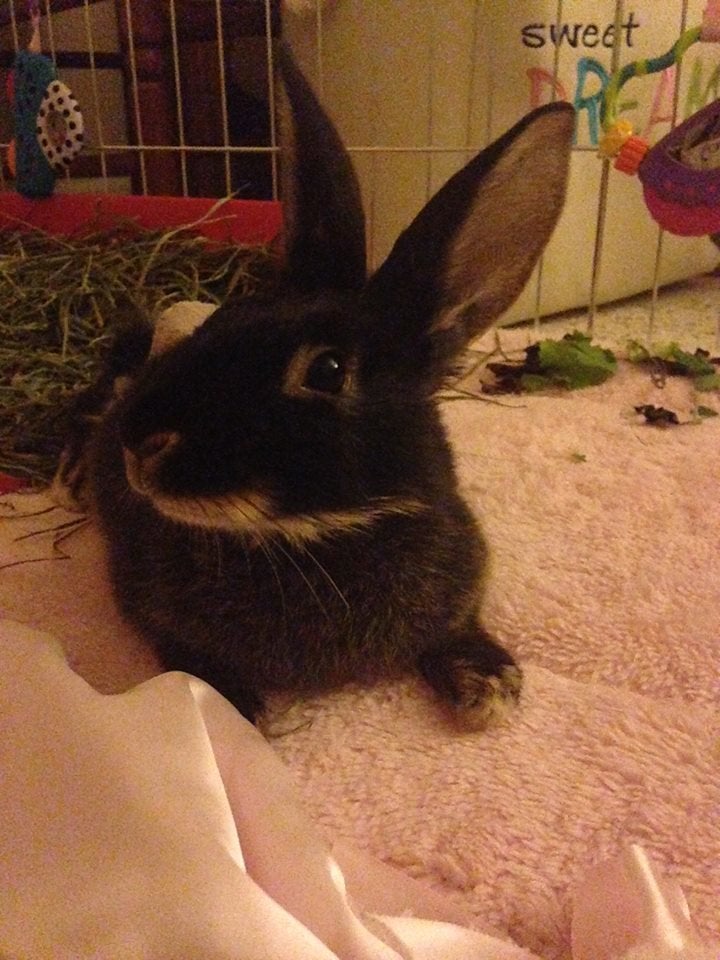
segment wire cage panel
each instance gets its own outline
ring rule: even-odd
[[[58,184],[57,190],[260,198],[278,196],[271,42],[283,33],[337,122],[358,169],[368,216],[370,260],[379,263],[400,231],[435,190],[474,153],[534,106],[555,98],[569,99],[578,108],[577,132],[566,209],[537,275],[506,319],[543,315],[625,296],[715,267],[716,249],[707,238],[679,238],[661,233],[645,207],[638,181],[609,170],[597,156],[601,95],[615,65],[664,53],[688,26],[700,21],[706,0],[496,0],[288,0],[282,7],[278,0],[40,0],[42,49],[55,60],[61,78],[76,92],[86,117],[87,146]],[[720,62],[716,46],[697,44],[677,67],[629,83],[620,109],[651,142],[719,94]],[[4,0],[0,7],[0,69],[2,89],[16,52],[30,37],[27,0]],[[12,112],[5,97],[0,108],[0,141],[6,145],[13,135]],[[4,163],[2,189],[14,186]]]

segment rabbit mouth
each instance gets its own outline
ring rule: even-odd
[[[166,518],[187,526],[243,535],[259,543],[270,538],[281,537],[292,543],[300,544],[327,538],[369,527],[387,516],[417,514],[428,507],[414,498],[402,497],[383,497],[356,508],[289,514],[282,512],[271,495],[258,491],[218,495],[173,495],[162,491],[152,484],[152,480],[133,460],[133,455],[126,455],[126,472],[129,485],[134,491],[150,501],[155,509]]]

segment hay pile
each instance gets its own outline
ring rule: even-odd
[[[166,232],[144,229],[131,222],[121,222],[111,229],[63,239],[34,229],[0,230],[0,472],[44,483],[52,477],[65,434],[69,408],[75,395],[92,382],[117,323],[139,314],[151,321],[164,307],[183,299],[221,303],[231,294],[251,294],[268,275],[271,256],[265,247],[212,243],[192,230],[196,224]]]

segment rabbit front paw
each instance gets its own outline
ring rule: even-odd
[[[469,731],[480,731],[502,723],[519,701],[522,685],[522,673],[509,654],[486,634],[481,629],[441,648],[429,650],[422,654],[418,664],[421,675],[452,712],[458,725]]]
[[[502,723],[518,703],[522,682],[522,674],[517,666],[502,666],[497,675],[485,675],[478,673],[477,665],[455,663],[458,692],[458,698],[453,704],[459,724],[469,730],[483,730]]]

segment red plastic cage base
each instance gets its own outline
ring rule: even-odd
[[[282,220],[280,203],[273,201],[227,200],[206,220],[202,220],[219,201],[215,199],[174,197],[79,194],[57,194],[45,199],[30,199],[9,192],[0,194],[0,229],[27,226],[62,235],[77,233],[85,228],[96,229],[110,228],[119,221],[130,220],[147,229],[171,229],[188,224],[198,233],[216,241],[268,244],[278,236]]]

